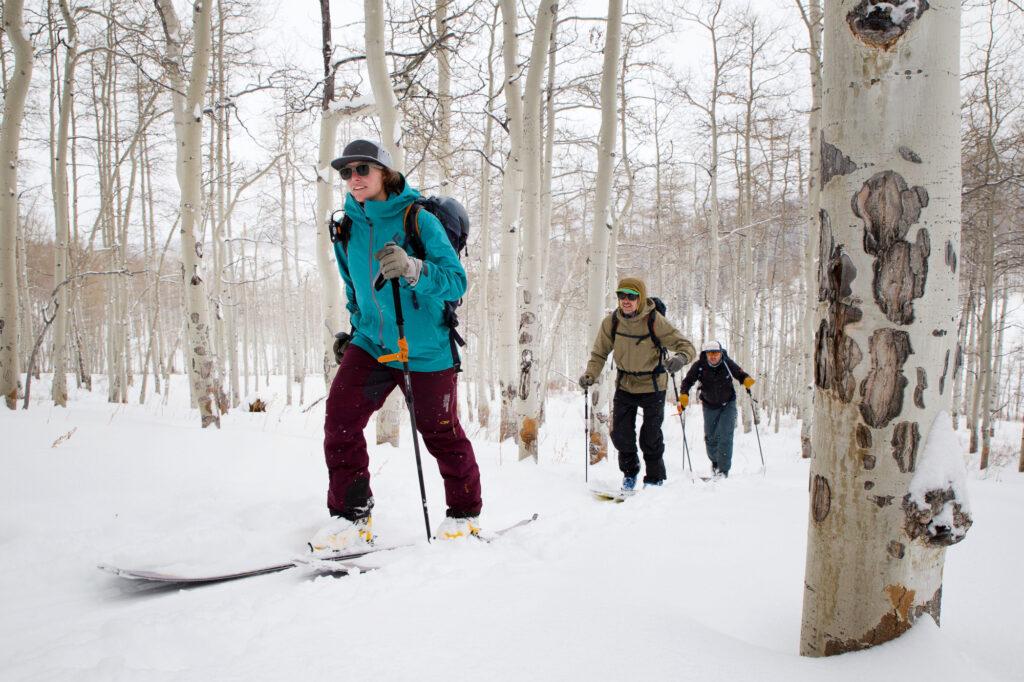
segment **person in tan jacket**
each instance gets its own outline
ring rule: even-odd
[[[616,290],[619,305],[603,321],[594,343],[590,360],[578,383],[585,389],[592,385],[602,370],[608,356],[612,352],[617,369],[614,394],[611,438],[619,457],[619,467],[624,476],[622,489],[631,491],[635,488],[640,469],[637,447],[636,420],[638,408],[644,410],[639,443],[645,466],[644,485],[661,486],[666,478],[662,429],[668,373],[678,372],[696,357],[695,347],[656,308],[655,299],[648,298],[644,282],[640,278],[628,277],[621,280]],[[666,360],[669,351],[676,354]]]

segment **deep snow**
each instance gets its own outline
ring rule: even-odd
[[[285,407],[280,383],[267,414],[229,413],[221,430],[199,430],[197,414],[187,409],[185,383],[177,376],[170,404],[109,406],[101,382],[92,394],[75,392],[70,410],[52,407],[45,377],[32,390],[40,398],[28,412],[0,410],[0,605],[0,680],[525,680],[641,679],[646,680],[1024,680],[1022,545],[1024,475],[1015,472],[1020,425],[999,424],[993,470],[967,476],[975,522],[965,541],[947,552],[941,629],[923,621],[902,639],[869,651],[816,661],[797,656],[806,530],[808,463],[799,458],[799,423],[785,420],[778,435],[764,422],[760,432],[768,467],[763,477],[754,434],[737,433],[733,476],[720,483],[692,482],[681,470],[682,440],[677,419],[665,418],[670,484],[617,504],[593,499],[583,482],[582,398],[572,394],[551,396],[538,464],[517,462],[514,446],[496,444],[475,423],[466,424],[482,468],[486,528],[496,529],[538,511],[540,520],[493,543],[426,543],[407,427],[402,447],[373,446],[374,525],[382,543],[419,542],[387,557],[382,570],[348,577],[311,577],[299,570],[186,590],[148,587],[99,572],[98,563],[200,570],[288,560],[325,518],[326,475],[321,452],[322,408]],[[445,512],[440,479],[429,457],[424,461],[432,525],[437,526]],[[707,473],[699,410],[689,410],[686,429],[697,472]],[[591,469],[591,486],[618,485],[620,477],[613,463]],[[306,395],[320,396],[323,386],[311,377]]]

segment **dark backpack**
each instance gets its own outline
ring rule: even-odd
[[[657,375],[666,372],[663,362],[666,354],[666,350],[653,330],[656,314],[660,314],[664,317],[667,312],[667,307],[661,299],[656,297],[649,297],[655,307],[647,316],[648,333],[641,336],[622,334],[626,337],[636,339],[637,345],[649,336],[658,351],[658,364],[656,368],[648,372],[635,372],[619,369],[620,379],[622,374],[635,375],[650,375],[656,392],[657,388]],[[611,325],[611,341],[614,348],[619,320],[618,315],[613,313]]]
[[[466,250],[470,227],[469,217],[464,207],[455,198],[442,196],[418,197],[407,207],[403,221],[405,238],[403,247],[421,260],[426,259],[426,249],[420,233],[419,224],[419,211],[426,210],[438,219],[458,257]],[[456,371],[461,371],[461,361],[458,351],[458,346],[465,346],[465,341],[456,330],[459,322],[456,310],[462,303],[461,299],[455,301],[444,301],[443,324],[448,327],[453,361]],[[332,243],[340,243],[347,255],[347,246],[351,236],[352,220],[345,214],[339,222],[335,216],[343,211],[334,211],[329,222],[329,232]],[[413,307],[419,309],[416,293],[412,292]]]

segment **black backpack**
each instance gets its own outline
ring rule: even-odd
[[[426,249],[420,233],[419,224],[419,210],[426,210],[437,218],[444,229],[446,235],[460,259],[466,250],[470,227],[469,217],[464,207],[455,198],[442,196],[418,197],[407,207],[403,221],[405,237],[404,248],[422,261],[426,258]],[[456,329],[459,323],[456,309],[463,303],[461,299],[455,301],[444,301],[443,324],[448,327],[453,361],[456,372],[461,371],[461,361],[458,351],[458,346],[465,346],[465,342]],[[350,239],[353,222],[341,209],[333,213],[329,222],[329,232],[332,243],[340,243],[347,255],[347,246]],[[413,308],[419,308],[416,292],[412,292]],[[340,213],[344,214],[340,221],[335,217]]]
[[[636,339],[637,345],[649,336],[658,351],[658,364],[655,369],[648,372],[633,372],[618,368],[619,380],[622,374],[635,375],[650,375],[656,392],[657,390],[657,376],[667,371],[663,363],[667,352],[654,331],[654,325],[656,314],[660,314],[665,318],[667,311],[667,307],[661,299],[656,297],[649,297],[655,307],[647,316],[648,333],[641,336],[622,334],[626,337]],[[618,315],[613,313],[611,325],[611,341],[614,346],[619,320]],[[617,378],[616,384],[618,388],[619,382]]]

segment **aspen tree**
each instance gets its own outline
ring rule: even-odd
[[[804,458],[811,457],[811,431],[814,393],[812,341],[815,316],[812,312],[816,306],[815,259],[815,246],[818,242],[820,198],[820,141],[822,74],[821,53],[822,18],[821,0],[795,0],[808,34],[808,45],[807,49],[811,89],[811,105],[808,114],[809,151],[808,198],[806,205],[806,232],[804,242],[803,271],[806,299],[802,316],[802,362],[803,384],[801,391],[801,453]]]
[[[391,156],[396,171],[403,172],[405,167],[404,150],[400,142],[401,128],[400,113],[387,65],[385,50],[385,28],[383,0],[364,0],[365,29],[364,34],[368,72],[379,121],[383,145]],[[376,418],[377,444],[387,442],[397,447],[399,443],[399,429],[400,419],[405,410],[401,392],[396,390],[388,398]]]
[[[528,458],[538,459],[538,443],[541,412],[540,393],[540,380],[541,368],[539,349],[541,318],[543,312],[540,270],[542,263],[540,215],[541,217],[541,166],[543,162],[541,115],[541,77],[544,70],[556,0],[542,0],[536,18],[529,68],[523,94],[523,166],[525,170],[523,186],[523,267],[525,282],[520,290],[518,335],[519,383],[517,407],[519,455],[520,460]]]
[[[875,5],[866,0],[843,0],[826,6],[821,162],[821,225],[818,299],[820,318],[815,337],[815,401],[801,655],[825,656],[863,649],[898,637],[926,613],[939,622],[945,547],[961,540],[972,523],[963,485],[963,467],[945,410],[956,322],[957,278],[953,262],[960,245],[959,52],[960,3],[955,0],[905,0]]]
[[[18,395],[18,298],[16,249],[19,218],[18,183],[18,160],[25,103],[32,74],[32,47],[23,25],[23,0],[5,0],[3,11],[4,35],[11,41],[15,57],[13,74],[6,84],[2,128],[0,132],[0,227],[0,391],[9,409],[15,409]]]
[[[329,390],[337,370],[333,352],[334,334],[343,330],[343,326],[347,321],[347,313],[342,304],[342,295],[334,250],[328,235],[327,228],[333,206],[331,192],[334,177],[330,163],[335,157],[335,146],[339,117],[333,106],[335,98],[335,68],[332,63],[333,43],[329,0],[320,0],[323,68],[324,72],[320,112],[316,188],[316,257],[321,289],[321,346],[322,370],[325,387]]]
[[[220,425],[220,413],[226,409],[212,345],[207,291],[202,272],[203,243],[196,239],[195,226],[202,213],[201,168],[202,109],[210,58],[211,10],[212,0],[199,0],[193,7],[194,54],[191,72],[186,86],[180,25],[171,0],[153,0],[163,23],[166,45],[165,69],[171,81],[174,111],[176,146],[176,168],[180,194],[180,202],[183,278],[185,288],[187,341],[186,354],[190,383],[199,407],[202,426]]]
[[[502,184],[501,233],[499,272],[499,302],[497,354],[499,365],[499,390],[501,405],[499,439],[514,438],[517,433],[515,407],[517,392],[516,351],[517,327],[516,314],[521,196],[523,187],[522,148],[522,106],[518,57],[518,20],[515,0],[500,0],[503,30],[504,97],[509,138],[509,154],[505,163]]]

